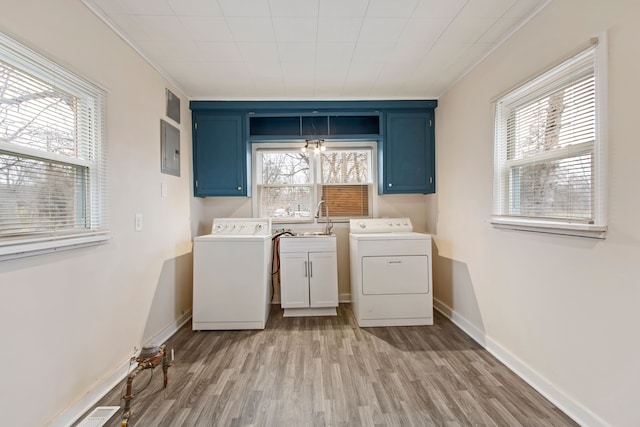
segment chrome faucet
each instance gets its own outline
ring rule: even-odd
[[[325,234],[329,235],[330,234],[333,227],[333,225],[330,219],[329,209],[328,205],[325,200],[320,200],[320,201],[317,206],[317,210],[314,218],[316,219],[316,220],[320,218],[322,204],[326,205],[325,206],[326,214],[326,221]]]

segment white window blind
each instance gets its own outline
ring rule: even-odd
[[[25,249],[24,243],[33,243],[37,245],[25,250],[34,250],[69,244],[75,245],[101,239],[91,237],[107,233],[107,180],[105,126],[105,92],[101,89],[5,36],[0,33],[0,256]],[[57,244],[37,244],[46,241],[64,242]]]
[[[495,224],[513,221],[530,226],[562,228],[563,223],[567,228],[602,231],[604,225],[604,174],[601,159],[602,151],[599,124],[600,105],[597,46],[593,46],[497,100],[495,120],[494,199],[493,214]]]

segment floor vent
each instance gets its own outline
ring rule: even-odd
[[[100,406],[102,407],[97,407],[84,419],[76,427],[99,427],[104,426],[107,422],[120,408],[119,406]]]

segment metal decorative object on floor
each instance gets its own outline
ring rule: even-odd
[[[133,381],[137,374],[146,369],[153,369],[161,363],[163,371],[164,379],[163,385],[166,389],[168,382],[168,369],[171,364],[167,355],[165,345],[158,347],[143,347],[140,353],[137,357],[131,359],[136,362],[137,366],[128,376],[127,381],[126,392],[122,397],[125,401],[125,405],[121,423],[121,427],[127,427],[129,419],[132,413],[131,408],[131,402],[135,396],[132,391],[133,387]]]

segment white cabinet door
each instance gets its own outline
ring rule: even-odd
[[[309,253],[309,295],[311,307],[338,307],[338,290],[337,267],[337,261],[336,252],[319,252],[315,253]]]
[[[309,307],[309,265],[308,256],[305,251],[304,253],[280,253],[280,263],[281,275],[280,279],[281,293],[281,308],[300,308]]]

